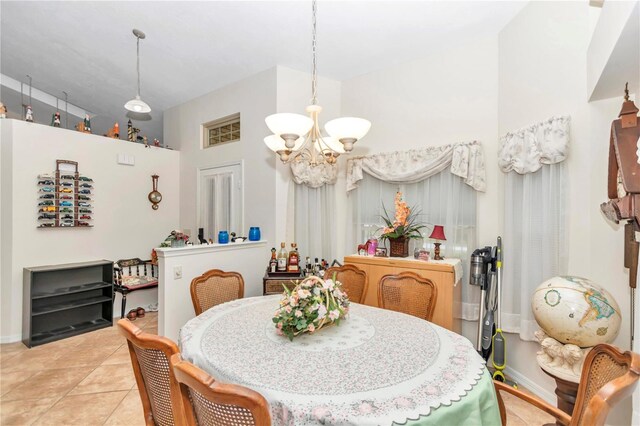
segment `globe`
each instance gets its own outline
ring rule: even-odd
[[[606,343],[611,341],[618,335],[621,321],[620,308],[609,292],[600,286],[587,279],[574,276],[556,276],[542,283],[535,291],[532,302],[532,308],[536,321],[546,334],[564,344],[574,344],[581,347],[590,347],[600,343]]]

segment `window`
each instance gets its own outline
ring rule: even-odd
[[[218,232],[224,230],[230,233],[235,232],[240,236],[243,232],[243,186],[242,163],[235,163],[223,166],[203,168],[199,169],[198,184],[198,228],[204,228],[204,238],[217,241]]]
[[[240,140],[241,135],[240,114],[236,112],[236,114],[212,121],[203,125],[204,131],[204,139],[203,148],[209,148],[227,142],[235,142]]]

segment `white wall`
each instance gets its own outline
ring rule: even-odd
[[[104,259],[115,260],[134,257],[149,258],[151,252],[179,222],[179,152],[155,148],[146,149],[141,145],[17,120],[0,120],[2,140],[2,269],[1,296],[2,312],[0,329],[3,342],[20,340],[22,316],[22,272],[25,267]],[[37,179],[38,174],[55,171],[55,159],[78,160],[80,172],[94,179],[94,228],[37,229],[38,204]],[[133,293],[129,298],[128,307],[132,308],[157,301],[157,291],[151,290]],[[155,173],[159,175],[159,189],[164,197],[157,211],[152,210],[147,197],[152,188],[150,176]],[[135,156],[135,166],[118,165],[116,161],[117,153]],[[115,305],[114,315],[119,316],[119,295]]]
[[[629,349],[629,305],[628,273],[623,266],[623,228],[609,225],[600,212],[599,205],[606,200],[607,169],[610,123],[617,117],[622,101],[622,97],[587,104],[587,49],[591,36],[589,25],[589,5],[585,2],[530,2],[499,34],[499,129],[500,135],[554,115],[570,115],[572,120],[570,153],[567,161],[569,178],[569,273],[588,277],[604,286],[620,304],[623,320],[620,333],[614,343],[624,349]],[[511,369],[529,380],[524,385],[555,402],[554,382],[539,369],[535,360],[537,344],[520,340],[517,336],[508,335],[508,364]],[[608,424],[630,424],[630,401],[624,401],[608,418]]]
[[[276,205],[275,192],[275,155],[265,147],[263,138],[269,133],[263,119],[276,111],[276,67],[260,73],[185,103],[164,111],[164,134],[168,143],[180,150],[180,216],[182,229],[189,229],[193,235],[197,235],[197,198],[196,193],[198,168],[221,165],[231,162],[244,160],[244,230],[234,230],[240,235],[248,235],[249,226],[257,226],[261,228],[262,238],[272,245],[275,240]],[[241,120],[241,141],[206,149],[202,149],[202,124],[240,112]],[[259,259],[266,266],[269,251],[265,249],[264,257]],[[218,236],[206,236],[216,240]]]

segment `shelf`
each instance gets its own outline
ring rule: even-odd
[[[56,329],[50,331],[33,334],[31,337],[31,345],[39,345],[51,342],[52,341],[58,340],[64,337],[69,337],[87,332],[96,330],[102,328],[109,327],[113,324],[105,319],[101,318],[92,321],[88,321],[75,324]]]
[[[32,300],[53,297],[69,294],[84,292],[104,288],[108,288],[112,286],[112,283],[100,282],[96,282],[80,285],[54,289],[56,290],[52,292],[32,293]]]
[[[52,304],[38,308],[32,308],[32,316],[44,315],[85,306],[103,303],[106,302],[112,303],[112,297],[108,296],[98,296],[94,297],[67,302],[60,303],[56,304]]]

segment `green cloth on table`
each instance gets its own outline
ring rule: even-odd
[[[487,369],[477,384],[459,401],[455,401],[449,406],[441,406],[432,412],[427,416],[423,416],[416,420],[411,420],[401,425],[406,426],[430,425],[445,426],[465,426],[469,425],[488,426],[501,426],[501,421],[497,399],[491,375],[490,375]]]

